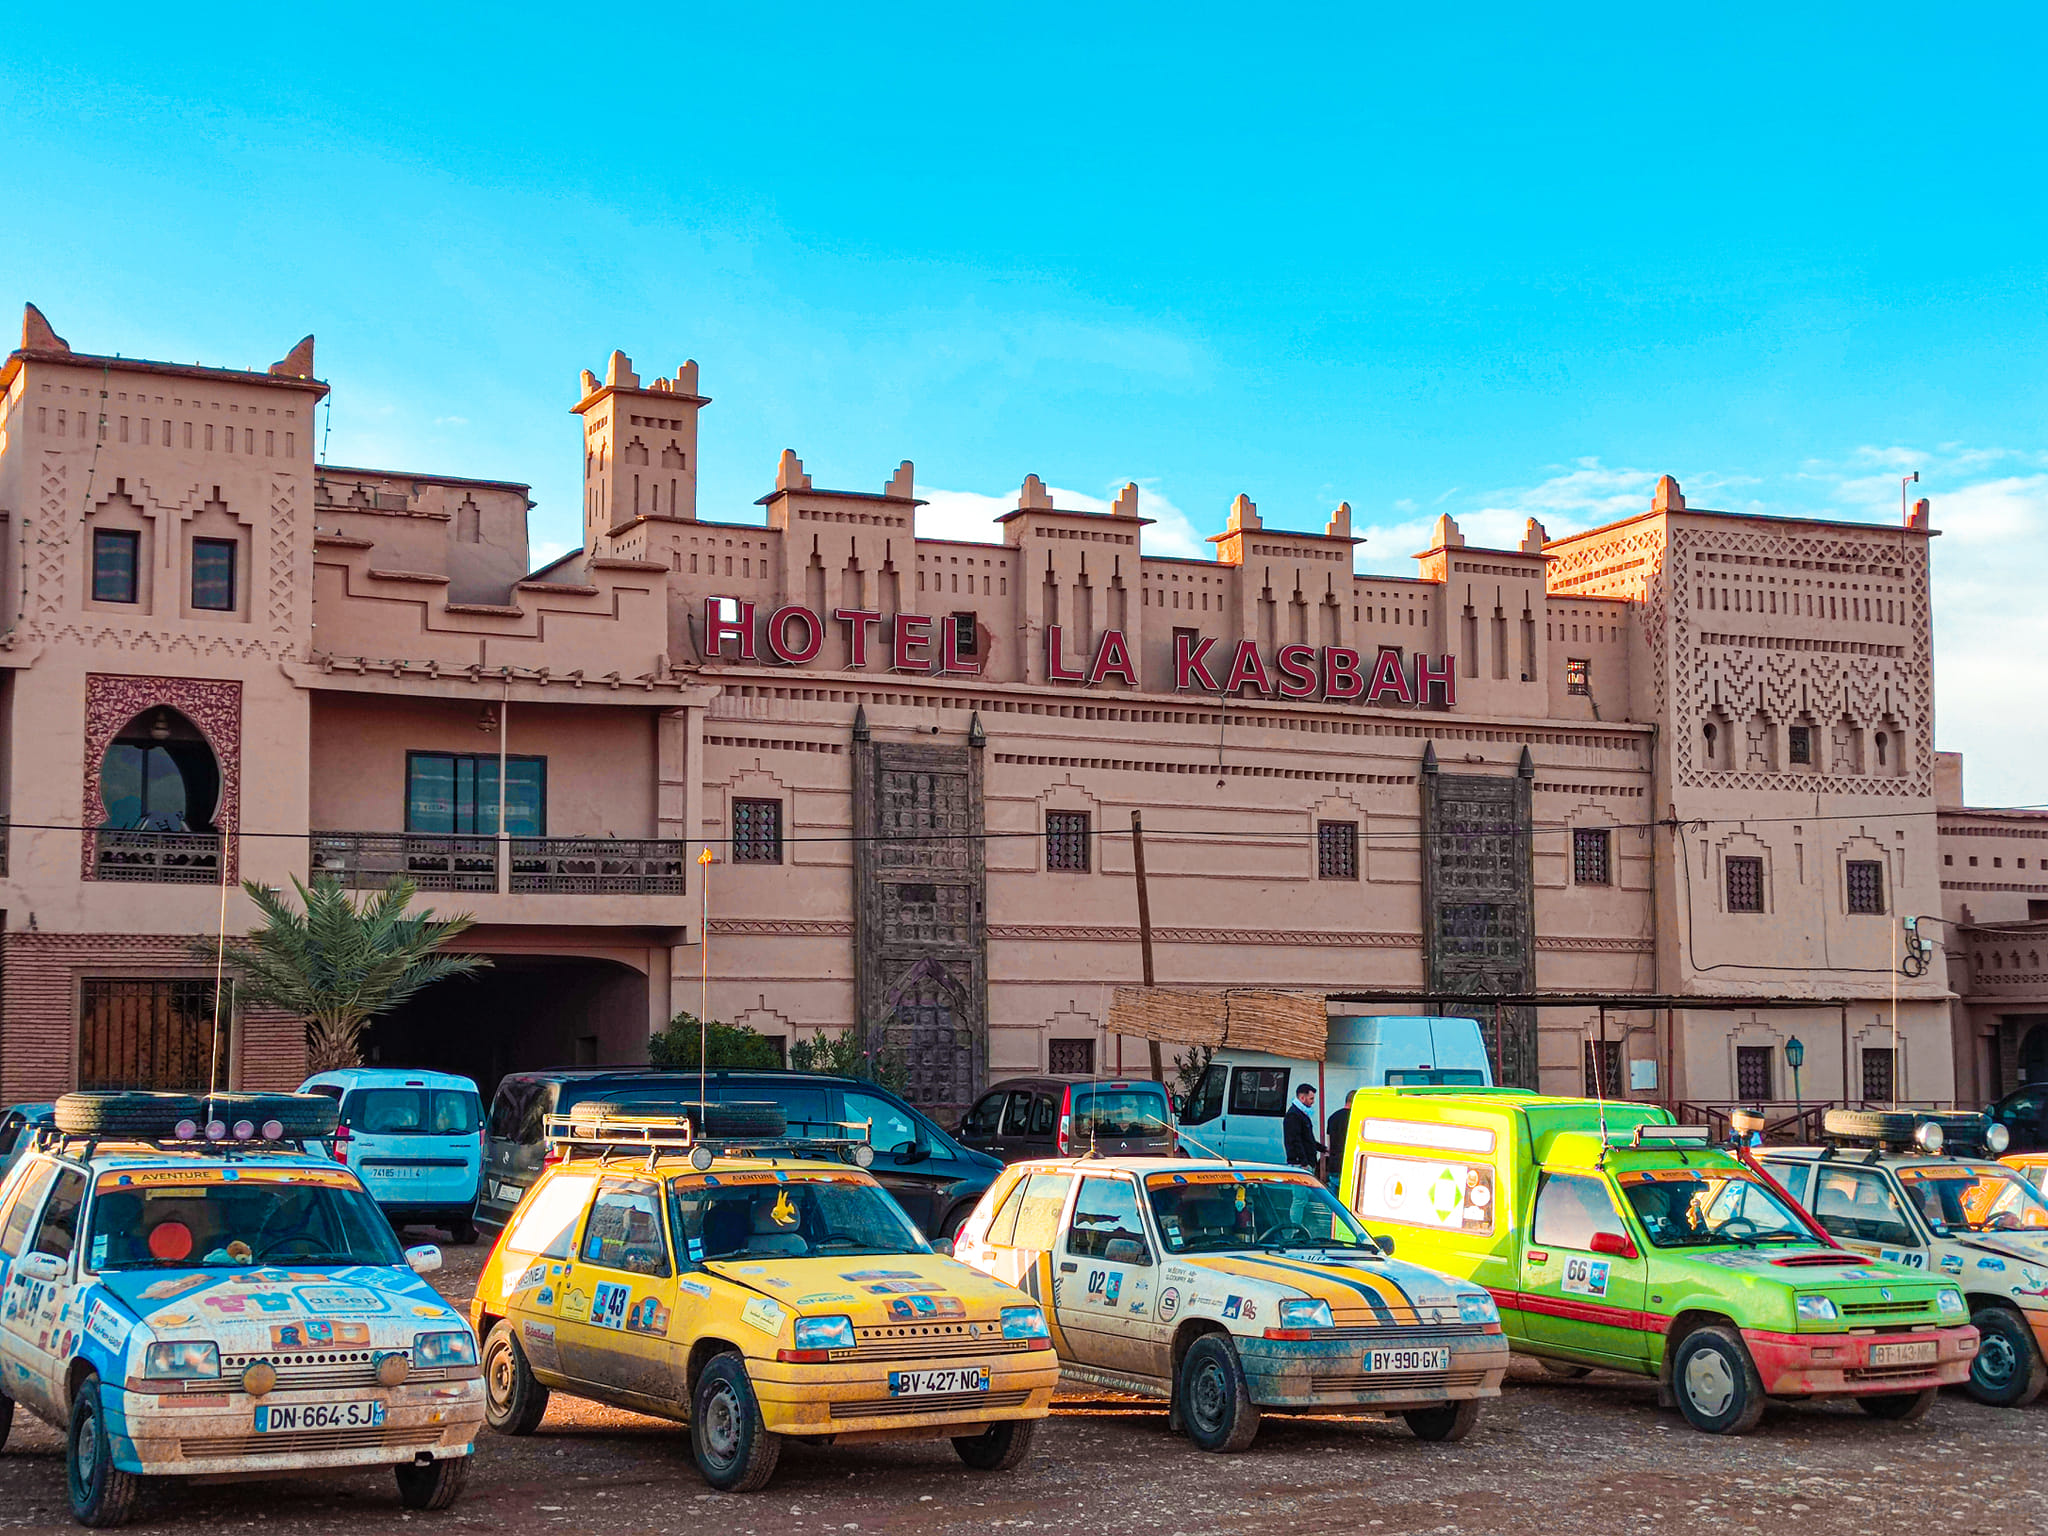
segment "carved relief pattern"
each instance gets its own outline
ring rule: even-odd
[[[1479,998],[1534,989],[1532,795],[1530,778],[1424,772],[1421,776],[1424,826],[1423,895],[1425,968],[1430,991]],[[1536,1022],[1533,1008],[1519,1007],[1501,1013],[1498,1036],[1489,1040],[1499,1080],[1506,1086],[1538,1086]],[[1484,1019],[1481,1029],[1494,1035],[1493,1021]]]
[[[206,739],[220,770],[219,803],[214,816],[216,826],[228,833],[239,831],[242,685],[239,681],[89,674],[87,678],[84,765],[81,822],[81,876],[92,880],[96,861],[93,830],[103,823],[106,811],[101,797],[101,764],[114,738],[136,715],[154,707],[170,706],[189,718]],[[227,838],[227,880],[237,879],[239,839]]]
[[[279,634],[290,634],[294,627],[295,596],[297,587],[296,526],[296,479],[279,478],[272,481],[268,585],[268,619],[271,630]]]
[[[63,610],[66,556],[71,539],[71,522],[66,515],[67,493],[67,465],[62,454],[48,453],[45,457],[39,490],[41,515],[33,533],[36,589],[33,610],[39,618],[51,618]]]

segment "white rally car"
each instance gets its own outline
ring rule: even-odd
[[[353,1173],[303,1144],[334,1129],[333,1101],[284,1095],[165,1095],[70,1094],[0,1189],[0,1442],[18,1403],[67,1435],[66,1481],[72,1515],[84,1525],[115,1525],[127,1519],[148,1477],[253,1474],[384,1464],[395,1466],[400,1499],[408,1508],[445,1508],[461,1491],[484,1401],[475,1338],[464,1319],[418,1277],[440,1263],[431,1246],[401,1253],[390,1227]]]

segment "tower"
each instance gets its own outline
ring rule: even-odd
[[[587,369],[581,374],[581,397],[573,409],[582,419],[585,451],[583,518],[585,548],[597,553],[608,537],[642,518],[692,521],[696,519],[697,451],[697,414],[710,400],[697,393],[698,367],[694,361],[683,362],[673,379],[660,378],[644,389],[626,354],[613,351],[602,383]]]

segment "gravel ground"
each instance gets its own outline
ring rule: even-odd
[[[1018,1473],[981,1476],[964,1470],[946,1444],[785,1450],[776,1481],[761,1495],[715,1496],[697,1479],[683,1432],[662,1422],[557,1397],[538,1435],[520,1441],[485,1434],[465,1498],[444,1515],[400,1510],[388,1472],[162,1489],[153,1494],[136,1528],[189,1534],[242,1528],[375,1534],[422,1528],[620,1533],[1019,1532],[1131,1532],[1457,1533],[1798,1532],[1803,1536],[1917,1532],[2048,1533],[2048,1400],[2021,1412],[1988,1410],[1950,1393],[1918,1427],[1878,1424],[1848,1405],[1772,1409],[1756,1434],[1734,1441],[1699,1435],[1656,1406],[1653,1388],[1622,1377],[1557,1384],[1521,1363],[1470,1439],[1456,1446],[1423,1445],[1400,1424],[1330,1418],[1269,1420],[1249,1453],[1209,1456],[1168,1432],[1158,1407],[1091,1394],[1065,1399]],[[60,1436],[22,1414],[0,1460],[0,1530],[68,1531]],[[466,1306],[485,1249],[448,1249],[449,1267],[436,1277],[448,1299]]]

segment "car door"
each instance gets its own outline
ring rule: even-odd
[[[1283,1121],[1289,1096],[1291,1070],[1284,1066],[1238,1066],[1233,1066],[1224,1121],[1224,1134],[1231,1158],[1241,1161],[1285,1163]]]
[[[14,1326],[17,1317],[33,1296],[26,1277],[19,1273],[19,1260],[27,1251],[44,1201],[56,1176],[56,1166],[47,1162],[35,1162],[15,1181],[0,1223],[0,1265],[4,1265],[5,1278],[0,1283],[0,1379],[0,1387],[9,1396],[18,1396],[19,1377],[27,1368],[20,1349],[23,1333]]]
[[[942,1192],[934,1183],[950,1182],[944,1169],[935,1174],[928,1166],[932,1149],[929,1138],[906,1108],[878,1094],[850,1088],[844,1091],[842,1120],[865,1127],[876,1156],[870,1171],[927,1237],[937,1235],[936,1224],[943,1219]]]
[[[1228,1076],[1228,1064],[1212,1061],[1188,1098],[1179,1117],[1182,1138],[1202,1157],[1225,1156],[1222,1128]]]
[[[974,1104],[962,1121],[958,1137],[964,1145],[1000,1158],[1004,1157],[1000,1126],[1006,1095],[1001,1089],[986,1094]]]
[[[675,1271],[665,1225],[661,1185],[651,1178],[609,1177],[598,1184],[577,1247],[575,1289],[587,1298],[572,1317],[565,1309],[556,1326],[564,1374],[609,1390],[680,1406],[683,1395],[668,1339],[675,1303]]]
[[[1564,1349],[1578,1356],[1634,1364],[1648,1359],[1651,1335],[1640,1316],[1646,1293],[1647,1264],[1604,1179],[1588,1173],[1542,1173],[1522,1267],[1522,1306],[1530,1342]]]
[[[58,1165],[48,1193],[34,1216],[32,1231],[20,1258],[10,1265],[4,1304],[0,1302],[0,1331],[5,1331],[8,1366],[6,1392],[56,1423],[62,1423],[68,1406],[64,1401],[65,1333],[76,1331],[80,1321],[73,1317],[77,1269],[74,1258],[80,1217],[87,1191],[87,1174],[78,1168]]]
[[[1061,1326],[1078,1362],[1143,1376],[1157,1375],[1150,1357],[1150,1327],[1156,1284],[1157,1254],[1143,1219],[1136,1181],[1123,1174],[1083,1174],[1057,1259],[1059,1274],[1055,1305]]]

